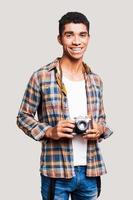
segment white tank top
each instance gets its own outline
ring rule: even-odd
[[[82,116],[86,116],[87,114],[87,102],[86,97],[85,82],[84,80],[78,81],[72,81],[67,78],[63,76],[63,82],[65,85],[67,92],[68,105],[69,109],[70,117],[72,119],[75,117]],[[86,165],[87,144],[87,140],[83,139],[82,136],[77,136],[76,134],[72,140],[73,150],[74,166],[85,165]]]

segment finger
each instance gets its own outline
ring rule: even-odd
[[[86,131],[87,135],[89,133],[96,133],[98,131],[95,129],[87,129]]]
[[[93,127],[97,127],[97,123],[93,120]]]
[[[70,121],[71,120],[67,121],[69,120],[63,120],[65,121],[61,121],[57,124],[62,127],[67,127],[74,128],[75,127],[75,123]]]
[[[100,136],[100,131],[96,129],[89,129],[91,130],[87,130],[86,133],[87,134],[96,134],[96,136]]]
[[[59,123],[59,127],[64,128],[71,128],[72,129],[76,126],[74,124],[70,123],[66,122],[68,123],[60,124]]]
[[[90,133],[92,134],[87,134],[83,136],[83,138],[88,139],[93,139],[93,140],[98,138],[97,134],[94,134]]]
[[[62,124],[62,127],[67,127],[74,128],[75,126],[75,125],[70,123],[69,123]]]
[[[71,119],[65,120],[69,123],[75,123],[75,120]]]
[[[71,134],[61,133],[60,136],[60,138],[68,138],[72,139],[74,136]]]
[[[73,129],[71,128],[63,128],[62,127],[61,132],[67,132],[72,133],[73,131]]]
[[[90,134],[86,134],[82,136],[85,138],[93,138],[97,135],[92,133]]]
[[[74,124],[75,122],[75,121],[71,119],[66,119],[68,120],[61,120],[57,123],[59,124],[70,123]]]

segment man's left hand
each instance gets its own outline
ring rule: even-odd
[[[104,127],[101,125],[95,122],[93,122],[93,128],[92,129],[88,129],[83,137],[84,139],[93,140],[98,140],[100,136],[104,133]]]

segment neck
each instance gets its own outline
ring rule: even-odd
[[[61,67],[63,72],[74,74],[78,74],[82,73],[83,62],[82,59],[76,60],[73,59],[73,60],[69,58],[67,58],[67,57],[63,55],[60,61]]]

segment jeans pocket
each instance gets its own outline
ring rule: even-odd
[[[49,193],[50,183],[50,178],[45,176],[41,174],[41,192],[43,200],[48,200]]]

